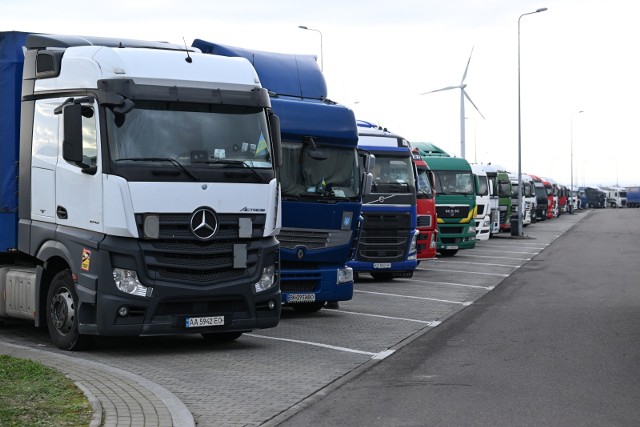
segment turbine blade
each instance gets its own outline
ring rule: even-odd
[[[470,62],[474,47],[472,47],[471,53],[470,53],[466,67],[460,85],[462,86],[466,78]]]
[[[443,91],[460,88],[460,86],[450,86],[446,87],[431,91],[422,93],[419,95],[423,95],[431,93]]]
[[[471,99],[467,93],[467,92],[463,90],[463,93],[466,98],[474,107],[480,115],[482,118],[486,120],[486,119],[475,104]]]

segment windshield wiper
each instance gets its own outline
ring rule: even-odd
[[[175,159],[171,158],[155,157],[144,157],[139,158],[127,158],[117,159],[116,162],[125,161],[147,161],[164,162],[168,162],[176,166],[183,171],[188,175],[195,181],[200,181],[200,179],[197,175],[190,171],[179,162]]]
[[[198,163],[211,164],[217,164],[236,165],[240,165],[247,168],[255,175],[264,183],[268,182],[264,177],[251,166],[242,160],[226,159],[211,159],[204,161],[198,161]]]

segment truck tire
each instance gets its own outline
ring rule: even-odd
[[[61,350],[75,351],[89,348],[93,343],[93,337],[80,334],[78,328],[78,298],[72,278],[69,270],[65,270],[56,274],[52,280],[47,294],[46,307],[47,324],[52,343]]]
[[[379,272],[375,273],[373,272],[371,273],[370,273],[373,278],[380,281],[388,281],[393,279],[394,278],[394,274],[389,272]]]
[[[457,254],[458,250],[459,249],[444,249],[439,251],[438,251],[442,257],[451,257]]]
[[[313,302],[299,303],[291,304],[291,306],[295,311],[305,313],[310,313],[319,311],[325,304],[324,300],[321,302]]]
[[[244,334],[242,332],[212,332],[208,333],[202,333],[201,336],[206,340],[210,342],[214,342],[221,343],[234,341]]]

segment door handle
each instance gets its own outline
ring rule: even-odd
[[[59,219],[68,219],[68,214],[66,208],[65,208],[61,206],[57,206],[56,214]]]

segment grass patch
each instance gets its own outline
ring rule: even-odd
[[[92,407],[83,392],[68,378],[59,372],[36,362],[0,354],[0,426],[20,427],[25,426],[88,426],[92,418]]]

